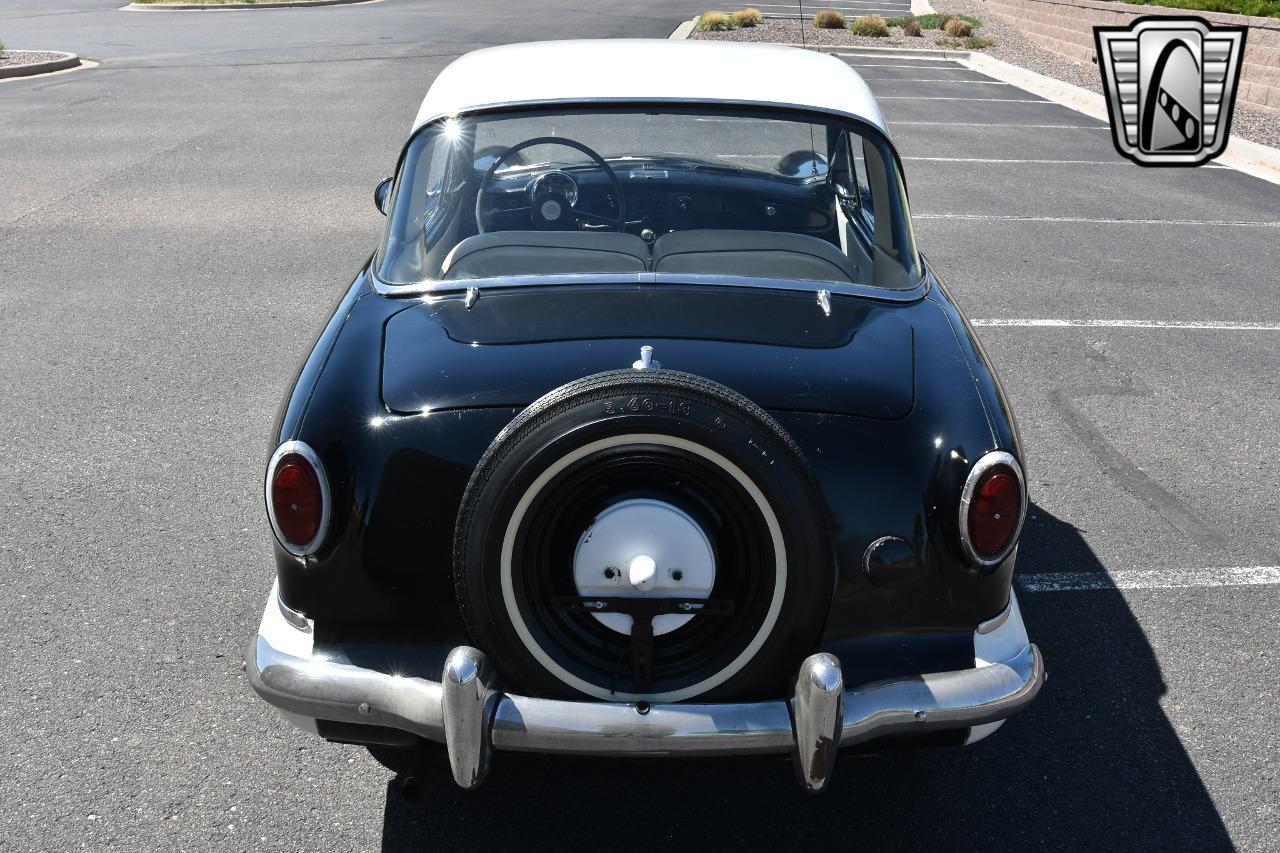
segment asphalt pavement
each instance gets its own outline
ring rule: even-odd
[[[1221,581],[1272,575],[1234,571],[1280,566],[1280,460],[1274,430],[1280,415],[1280,188],[1225,168],[1146,170],[1120,160],[1103,124],[946,62],[852,59],[878,96],[905,160],[919,244],[979,328],[1021,421],[1033,504],[1019,562],[1022,609],[1053,676],[1035,706],[968,750],[845,757],[822,798],[801,796],[784,761],[619,762],[498,756],[490,781],[476,793],[458,792],[442,770],[420,804],[400,797],[391,772],[359,748],[328,744],[291,729],[249,691],[240,664],[272,580],[260,486],[269,426],[298,361],[382,229],[370,191],[391,169],[423,92],[453,56],[492,43],[575,36],[663,36],[701,9],[670,0],[642,4],[404,0],[306,10],[176,13],[119,11],[105,0],[0,1],[0,34],[12,48],[69,49],[101,62],[100,68],[0,85],[0,431],[7,439],[0,489],[4,618],[0,620],[0,850],[363,850],[858,846],[865,849],[1280,850],[1280,725],[1276,724],[1280,584]],[[1053,593],[1028,580],[1055,576],[1066,589]]]

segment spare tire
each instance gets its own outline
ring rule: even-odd
[[[454,579],[459,604],[474,644],[488,653],[506,690],[541,696],[632,701],[775,698],[787,694],[800,662],[814,651],[828,612],[835,576],[827,514],[818,486],[796,443],[772,417],[745,397],[715,382],[671,370],[647,369],[601,373],[564,385],[534,402],[497,436],[474,470],[462,500],[454,540]]]

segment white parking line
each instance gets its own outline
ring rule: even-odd
[[[910,3],[873,0],[833,0],[829,3],[824,3],[820,0],[806,0],[806,5],[813,9],[830,9],[839,10],[870,7],[876,9],[896,10],[901,8],[905,14],[910,11]],[[798,14],[800,6],[796,3],[784,4],[769,4],[755,3],[754,7],[762,9],[773,9],[778,8],[790,10]]]
[[[1060,124],[1030,124],[1008,123],[970,122],[929,121],[912,121],[896,120],[889,123],[895,126],[902,125],[925,126],[1008,128],[1048,129],[1082,129],[1110,131],[1110,127],[1104,124],[1092,125]]]
[[[1134,165],[1126,160],[1110,160],[1106,161],[1088,160],[1053,159],[1019,159],[941,157],[921,156],[902,156],[901,160],[910,161],[946,162],[996,164],[1063,164],[1113,166],[1127,166]]]
[[[889,100],[915,100],[938,101],[964,101],[987,102],[1010,102],[1044,104],[1053,103],[1037,96],[1026,98],[997,98],[933,96],[896,96],[880,95],[875,98],[880,101]]]
[[[867,77],[863,77],[864,81],[871,82],[930,83],[969,85],[987,85],[1008,86],[1012,84],[1001,81],[987,80],[924,78]]]
[[[1145,219],[1141,218],[1129,219],[1078,217],[1064,217],[943,213],[912,213],[912,219],[936,219],[982,221],[1037,222],[1067,223],[1108,224],[1204,225],[1215,226],[1280,228],[1280,221],[1247,221],[1168,219]]]
[[[1127,589],[1166,589],[1273,585],[1280,584],[1280,566],[1240,567],[1181,569],[1123,570],[1103,572],[1051,572],[1014,576],[1019,588],[1027,592],[1052,592]]]
[[[978,319],[970,321],[974,326],[989,327],[1102,328],[1165,329],[1195,330],[1266,331],[1280,331],[1280,323],[1221,321],[1166,321],[1144,320],[1086,320],[1048,319]]]
[[[856,69],[865,68],[898,68],[928,70],[948,70],[936,64],[954,66],[956,70],[968,71],[949,60],[936,60],[922,59],[917,62],[935,63],[935,65],[905,64],[879,63],[863,63],[847,62]],[[936,122],[942,124],[947,122]]]

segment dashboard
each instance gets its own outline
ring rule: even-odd
[[[824,237],[832,230],[834,198],[830,183],[821,179],[796,179],[732,169],[708,168],[700,165],[685,167],[645,164],[641,166],[615,165],[614,170],[625,196],[627,231],[638,233],[649,230],[659,234],[675,230],[707,228],[786,231]],[[523,169],[515,174],[495,176],[482,199],[489,230],[529,229],[534,210],[543,210],[545,219],[557,219],[558,208],[541,206],[568,204],[576,210],[615,220],[619,213],[616,186],[602,169],[594,166],[571,168]]]

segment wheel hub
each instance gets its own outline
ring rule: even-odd
[[[600,513],[579,539],[574,558],[574,580],[580,596],[709,599],[715,582],[715,558],[709,539],[699,524],[683,510],[665,501],[647,498],[620,501]],[[593,617],[608,628],[622,634],[632,634],[633,618],[626,613],[592,613]],[[692,614],[662,614],[652,619],[653,635],[660,635],[676,630],[692,619]]]

